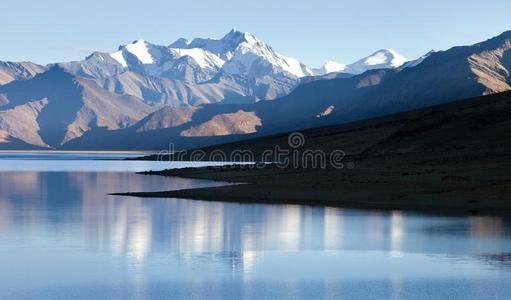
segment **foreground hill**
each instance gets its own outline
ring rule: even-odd
[[[178,148],[187,148],[252,138],[290,131],[349,122],[382,116],[478,96],[502,92],[510,90],[511,51],[511,32],[506,32],[499,36],[484,42],[470,46],[457,47],[444,51],[431,53],[419,63],[405,68],[372,70],[359,75],[328,80],[312,80],[299,86],[289,95],[273,101],[264,101],[252,104],[212,105],[202,105],[192,112],[184,113],[182,108],[170,109],[166,108],[140,121],[144,123],[159,124],[159,126],[148,126],[139,123],[132,128],[113,131],[93,131],[65,145],[70,149],[91,149],[99,146],[104,149],[167,149],[170,142]],[[163,121],[169,115],[186,116],[176,123]]]
[[[248,183],[243,185],[214,188],[154,193],[135,193],[130,195],[157,197],[178,197],[224,201],[283,203],[404,209],[467,212],[511,213],[511,176],[508,171],[511,166],[511,91],[497,94],[445,104],[395,115],[337,126],[324,127],[302,131],[306,143],[298,151],[321,150],[328,154],[336,150],[345,151],[342,168],[336,168],[329,162],[325,168],[312,168],[309,160],[305,167],[303,159],[297,167],[268,165],[262,168],[232,167],[173,170],[153,173],[155,174]],[[222,150],[228,157],[233,150],[251,150],[257,159],[265,151],[278,145],[283,149],[293,150],[288,146],[288,134],[200,149],[207,153]]]

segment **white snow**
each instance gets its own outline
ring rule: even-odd
[[[123,52],[121,51],[116,51],[118,52],[111,53],[110,56],[124,67],[128,67],[128,65],[125,59],[124,60]]]
[[[202,68],[221,68],[224,64],[226,62],[216,55],[206,50],[200,48],[184,49],[174,48],[169,49],[179,57],[186,56],[192,57],[198,65]]]
[[[366,58],[364,61],[367,66],[372,66],[376,65],[389,64],[393,66],[394,67],[398,67],[405,63],[407,59],[391,49],[383,49]]]
[[[312,75],[312,71],[296,59],[295,58],[287,57],[282,55],[276,54],[278,56],[283,60],[283,63],[277,62],[275,63],[284,70],[294,75],[299,78]]]
[[[273,70],[282,71],[286,72],[300,78],[305,76],[312,75],[312,72],[304,65],[294,58],[278,54],[268,45],[250,34],[246,33],[244,35],[244,41],[238,45],[232,53],[226,53],[225,57],[228,59],[230,57],[224,68],[226,72],[233,74],[243,74],[247,75],[251,71],[254,63],[257,63],[265,65],[271,65]]]
[[[209,39],[197,38],[186,44],[182,42],[186,39],[179,39],[174,45],[187,48],[188,49],[199,48],[215,55],[224,61],[223,68],[227,73],[234,74],[239,74],[259,76],[263,74],[248,74],[253,71],[262,72],[267,71],[270,76],[274,71],[279,72],[286,72],[298,77],[312,75],[312,72],[304,65],[295,59],[278,54],[268,45],[248,32],[243,33],[233,29],[220,39]],[[264,68],[264,66],[271,66],[271,68]],[[257,62],[257,67],[253,64]],[[201,59],[197,57],[196,61]],[[195,58],[195,55],[190,55]]]
[[[339,72],[353,74],[361,74],[369,70],[378,69],[388,69],[397,68],[408,62],[409,60],[392,49],[382,49],[354,63],[347,65],[342,64],[332,61],[327,62],[323,67],[317,69],[313,69],[314,75],[320,76],[335,72]]]
[[[324,66],[324,68],[327,73],[338,72],[339,72],[343,71],[346,67],[346,65],[333,61],[328,61]]]
[[[258,55],[249,51],[242,50],[232,53],[232,56],[230,60],[224,64],[223,68],[227,73],[234,74],[247,74],[250,72],[251,68],[254,63],[259,57]]]
[[[154,60],[152,56],[149,52],[149,47],[147,43],[143,40],[139,40],[131,44],[125,46],[126,49],[135,56],[136,56],[139,61],[144,64],[150,64],[154,63]]]
[[[349,65],[345,65],[334,61],[330,61],[320,68],[311,70],[297,59],[279,54],[270,46],[251,34],[233,30],[220,39],[210,39],[196,38],[191,41],[183,38],[179,39],[168,47],[153,45],[141,39],[128,45],[120,47],[119,51],[109,54],[124,67],[130,67],[129,64],[142,64],[144,70],[152,75],[158,75],[172,68],[178,59],[185,56],[192,58],[201,69],[216,70],[221,69],[227,73],[244,75],[257,78],[263,76],[275,76],[279,74],[290,74],[298,78],[314,75],[324,75],[330,73],[339,72],[355,74],[360,74],[373,69],[397,68],[408,62],[406,58],[391,49],[380,50],[367,57]],[[138,62],[130,59],[131,55],[135,56]]]
[[[364,60],[364,64],[368,66],[377,65],[381,64],[388,63],[388,58],[384,52],[378,52],[369,57]]]
[[[247,43],[250,44],[254,44],[262,41],[259,40],[251,34],[246,32],[244,34],[244,37]]]
[[[345,72],[353,74],[360,74],[365,72],[369,70],[378,69],[385,69],[398,68],[409,60],[392,49],[383,49],[376,52],[371,55],[356,62],[347,66]]]
[[[342,72],[346,70],[346,65],[333,61],[328,61],[328,62],[324,64],[321,68],[313,69],[313,74],[317,76],[325,75],[331,73],[338,72]]]

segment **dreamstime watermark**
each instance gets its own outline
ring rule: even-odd
[[[169,149],[158,153],[158,161],[172,161],[215,162],[226,166],[234,164],[245,167],[252,167],[261,168],[268,164],[274,164],[279,168],[320,168],[324,169],[329,168],[341,169],[345,168],[352,169],[356,166],[353,161],[345,162],[346,157],[346,153],[338,148],[328,152],[323,150],[307,149],[305,136],[299,132],[294,132],[289,135],[287,139],[287,145],[283,146],[278,145],[262,151],[255,151],[244,149],[236,149],[227,151],[220,149],[208,148],[208,150],[196,149],[198,150],[190,150],[176,151],[173,143],[169,144]]]

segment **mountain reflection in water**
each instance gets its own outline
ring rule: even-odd
[[[124,291],[143,297],[168,295],[189,296],[215,295],[219,297],[306,297],[312,290],[326,297],[342,295],[364,296],[364,289],[353,289],[354,286],[372,286],[380,296],[402,296],[418,286],[461,281],[470,287],[457,290],[460,295],[469,296],[482,290],[476,283],[488,286],[486,280],[502,285],[510,283],[509,263],[511,223],[509,219],[487,216],[437,216],[398,212],[351,210],[337,208],[212,202],[177,199],[144,199],[107,196],[112,192],[164,190],[211,186],[212,182],[113,172],[0,172],[0,273],[11,275],[0,283],[0,296],[17,297],[20,289],[30,297],[42,293],[55,298],[67,298],[71,289],[79,297],[88,297],[91,290],[113,296]],[[272,291],[259,291],[260,286],[275,287]],[[25,277],[28,271],[31,275],[31,283],[27,284]]]

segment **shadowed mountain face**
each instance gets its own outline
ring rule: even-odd
[[[448,157],[451,162],[462,162],[464,156],[469,157],[473,160],[498,160],[504,157],[510,158],[511,138],[511,91],[508,91],[434,106],[387,116],[338,125],[313,128],[301,131],[304,137],[305,144],[302,150],[313,149],[322,149],[327,153],[339,149],[343,150],[348,156],[360,159],[367,159],[397,155],[412,155],[415,160],[426,160],[428,155],[438,159]],[[228,154],[237,149],[248,149],[254,152],[257,157],[261,157],[264,150],[273,149],[277,144],[283,149],[293,150],[288,145],[288,133],[201,148],[207,153],[217,150],[221,150]],[[497,153],[503,157],[491,155]]]
[[[202,39],[191,42],[180,41],[182,49],[177,52],[140,41],[124,47],[117,53],[107,57],[97,54],[88,58],[95,60],[97,64],[70,64],[50,71],[23,82],[14,82],[0,87],[0,107],[3,111],[30,104],[22,110],[29,120],[34,115],[38,128],[26,131],[4,118],[1,129],[13,137],[38,146],[62,147],[68,149],[166,149],[170,142],[181,148],[233,141],[301,129],[344,123],[416,109],[457,100],[511,90],[511,32],[506,32],[499,36],[478,44],[431,53],[398,69],[381,69],[371,70],[359,75],[335,74],[299,79],[303,83],[288,95],[272,101],[254,102],[262,97],[276,96],[293,86],[298,78],[268,76],[288,60],[279,56],[259,40],[247,35],[237,35],[241,42],[233,37],[231,43]],[[169,78],[142,76],[140,72],[164,72],[159,63],[167,58],[178,56],[185,52],[190,54],[194,62],[214,67],[220,60],[230,58],[229,65],[208,81],[190,83]],[[240,57],[232,58],[221,51],[238,51],[244,47],[271,60],[275,64],[269,71],[255,61],[250,61],[251,74],[259,73],[259,77],[247,77],[243,68],[234,69],[233,61],[248,63]],[[125,64],[130,70],[119,73],[119,68],[98,68],[99,62]],[[173,107],[160,107],[160,103],[170,103]],[[34,135],[34,131],[40,133],[40,142]],[[63,88],[54,89],[53,81]],[[193,45],[202,47],[198,53]],[[299,73],[304,70],[291,69]]]
[[[74,82],[72,76],[55,68],[29,81],[15,82],[2,89],[10,103],[5,105],[5,109],[13,108],[25,105],[28,99],[43,100],[45,104],[38,113],[36,119],[39,128],[38,133],[44,143],[51,146],[58,146],[63,140],[67,130],[67,125],[73,122],[76,113],[83,104],[81,97],[82,92],[82,88]],[[54,89],[56,85],[60,89]]]
[[[248,160],[239,155],[241,150],[253,154],[251,159],[268,161],[266,153],[278,147],[289,152],[280,158],[280,165],[266,165],[255,168],[238,167],[226,168],[192,168],[148,173],[154,174],[243,183],[224,187],[163,192],[129,193],[129,195],[148,197],[189,198],[202,200],[265,203],[320,205],[349,207],[424,210],[440,212],[511,214],[511,204],[509,197],[511,190],[509,167],[511,162],[511,92],[508,91],[368,120],[339,125],[301,130],[303,147],[292,148],[288,141],[289,133],[202,148],[204,156],[182,153],[178,154],[180,159],[205,160],[219,160],[218,151],[235,160]],[[347,154],[340,159],[330,155],[340,150]],[[293,160],[300,158],[299,163],[287,164],[285,158]],[[164,157],[152,156],[145,159],[168,159]],[[305,155],[312,151],[319,154],[315,157]]]
[[[104,91],[93,82],[82,78],[76,78],[59,67],[54,67],[48,71],[33,78],[25,81],[15,81],[0,87],[0,94],[3,101],[0,107],[0,130],[6,135],[14,139],[18,139],[30,144],[43,147],[58,147],[70,140],[80,136],[85,132],[93,128],[102,127],[109,129],[116,129],[125,128],[136,123],[151,111],[150,107],[138,99],[130,96],[121,96]]]

